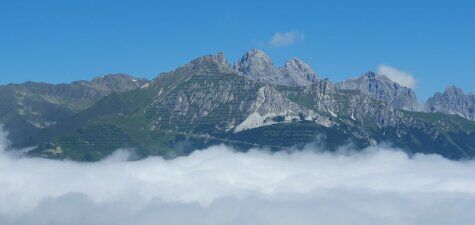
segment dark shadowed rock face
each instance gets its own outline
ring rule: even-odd
[[[249,78],[262,83],[292,86],[303,86],[312,84],[317,81],[317,74],[306,64],[298,58],[291,58],[290,60],[286,61],[283,67],[276,67],[269,56],[262,51],[258,50],[251,50],[246,52],[242,59],[236,63],[233,68],[241,74]]]
[[[344,81],[337,84],[340,89],[349,90],[358,90],[376,99],[380,100],[389,104],[396,108],[401,109],[412,111],[417,109],[417,99],[415,93],[409,88],[404,87],[395,82],[391,81],[390,79],[383,75],[378,75],[372,72],[369,72],[357,78]]]
[[[439,112],[457,115],[468,119],[475,120],[475,94],[471,93],[469,94],[465,94],[462,89],[458,88],[454,86],[448,86],[443,93],[438,92],[432,97],[428,99],[427,104],[427,110],[431,112]]]

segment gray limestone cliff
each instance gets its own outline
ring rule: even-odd
[[[462,89],[458,88],[454,86],[448,86],[443,93],[438,92],[432,97],[428,99],[426,106],[428,111],[433,112],[439,112],[457,115],[468,119],[475,120],[475,94],[471,93],[469,94],[465,94]]]
[[[373,98],[389,104],[396,108],[401,109],[412,111],[416,110],[418,105],[416,95],[413,90],[402,86],[383,75],[378,75],[372,72],[369,72],[357,78],[344,81],[337,84],[338,88],[346,90],[358,90],[365,94],[366,94]]]
[[[241,74],[249,78],[262,83],[292,86],[303,86],[313,84],[318,80],[317,75],[310,67],[298,58],[291,58],[290,60],[286,61],[283,67],[276,67],[270,57],[260,50],[254,50],[249,51],[232,67]]]

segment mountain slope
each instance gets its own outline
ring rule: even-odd
[[[36,136],[39,130],[52,126],[60,122],[76,113],[89,107],[102,98],[112,93],[116,93],[129,91],[144,85],[147,81],[143,79],[136,79],[130,76],[122,74],[115,74],[96,78],[90,81],[78,81],[68,84],[61,84],[55,85],[43,83],[32,82],[28,82],[21,84],[11,84],[0,86],[0,120],[10,132],[9,137],[13,142],[15,146],[22,147],[33,144],[29,137]]]
[[[411,153],[423,152],[428,153],[437,153],[452,159],[469,158],[475,156],[475,122],[458,117],[441,114],[408,112],[394,107],[392,102],[387,102],[356,90],[342,90],[327,80],[321,78],[310,85],[300,86],[275,85],[259,82],[237,73],[231,68],[222,54],[201,57],[171,72],[161,74],[149,84],[133,91],[106,96],[91,107],[77,114],[71,119],[50,128],[40,136],[41,145],[29,154],[52,158],[70,158],[78,160],[97,160],[106,156],[119,147],[127,147],[136,149],[137,156],[159,155],[171,157],[186,154],[193,150],[214,144],[223,143],[245,150],[255,146],[267,146],[274,150],[280,150],[318,140],[329,150],[334,150],[343,145],[351,143],[361,148],[378,143],[391,143]]]

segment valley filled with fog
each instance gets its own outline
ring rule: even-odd
[[[168,160],[157,157],[151,157],[138,161],[127,161],[128,151],[123,149],[106,159],[98,162],[88,163],[23,157],[16,154],[19,150],[10,149],[6,131],[0,133],[0,224],[23,224],[27,225],[58,224],[164,224],[169,225],[184,224],[362,224],[472,224],[475,218],[475,161],[452,161],[439,156],[418,154],[410,156],[401,151],[383,145],[368,148],[361,152],[352,151],[351,146],[334,153],[329,153],[313,144],[300,151],[271,153],[265,149],[252,149],[246,153],[238,152],[224,145],[220,145],[194,152],[189,156]]]

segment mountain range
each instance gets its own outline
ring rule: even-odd
[[[233,146],[239,150],[245,151],[253,147],[264,147],[277,151],[299,148],[308,143],[317,143],[327,150],[334,151],[343,146],[351,145],[358,149],[381,143],[393,145],[409,153],[435,153],[451,159],[471,158],[475,156],[475,95],[466,93],[455,87],[448,87],[444,93],[437,93],[426,102],[425,107],[420,107],[414,91],[391,80],[384,75],[368,72],[357,78],[335,83],[321,77],[299,58],[292,58],[278,68],[262,50],[250,50],[237,62],[231,65],[222,53],[200,57],[172,71],[160,74],[153,80],[139,79],[125,74],[114,74],[96,78],[91,81],[81,81],[57,85],[30,82],[0,86],[0,120],[10,132],[9,137],[14,147],[20,148],[34,146],[28,155],[48,158],[90,161],[102,159],[118,148],[128,148],[134,150],[138,158],[154,155],[173,157],[188,154],[194,150],[221,143]]]

